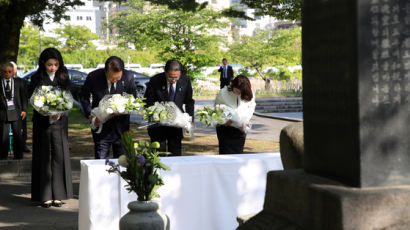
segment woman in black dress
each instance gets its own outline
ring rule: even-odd
[[[48,116],[44,116],[34,110],[33,113],[33,145],[31,197],[32,201],[40,202],[43,207],[48,208],[52,205],[58,207],[62,206],[62,200],[70,199],[73,195],[68,140],[68,112],[60,115]],[[51,85],[68,91],[70,87],[70,82],[68,72],[65,66],[60,53],[56,48],[47,48],[41,54],[39,58],[39,67],[36,73],[32,76],[29,88],[29,95],[31,96],[36,88],[45,85]]]

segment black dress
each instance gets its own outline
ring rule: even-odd
[[[48,116],[44,116],[34,110],[33,113],[33,144],[31,197],[32,201],[36,201],[43,202],[49,200],[63,200],[72,198],[73,196],[71,169],[68,140],[68,113],[62,114],[60,119],[52,124],[50,124]],[[56,76],[52,82],[47,74],[41,76],[37,73],[32,77],[29,89],[29,96],[33,93],[34,89],[43,85],[51,85],[59,87],[63,89],[69,89],[70,83],[68,79],[63,83],[57,83]]]

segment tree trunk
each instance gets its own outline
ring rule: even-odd
[[[5,7],[0,10],[0,21],[3,23],[0,23],[0,30],[3,34],[3,36],[0,36],[0,63],[11,61],[17,62],[19,42],[20,35],[20,31],[24,23],[24,17],[15,14],[16,11],[12,10],[11,7],[5,6],[1,7]],[[4,8],[8,8],[9,9],[4,9]]]
[[[261,72],[259,68],[255,68],[258,73],[265,82],[265,90],[268,90],[266,91],[270,90],[271,86],[270,85],[270,80],[269,78],[264,76],[262,72]]]

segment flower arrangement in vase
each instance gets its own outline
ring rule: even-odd
[[[135,192],[137,195],[139,201],[148,201],[155,197],[160,197],[155,191],[162,185],[164,185],[163,181],[159,174],[159,170],[169,170],[169,167],[164,164],[160,161],[160,155],[166,155],[170,153],[157,151],[160,146],[158,142],[151,143],[147,141],[134,142],[130,132],[125,132],[121,138],[121,143],[126,153],[118,158],[118,165],[108,160],[105,163],[111,166],[108,170],[109,173],[117,173],[127,182],[126,189],[130,192]],[[125,168],[125,170],[121,170],[121,166]]]

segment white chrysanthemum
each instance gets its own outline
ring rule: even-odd
[[[124,113],[125,111],[125,106],[123,105],[118,105],[117,107],[117,111],[120,113]]]
[[[48,102],[50,103],[56,100],[57,99],[56,95],[55,95],[51,93],[47,93],[46,96],[47,103]]]
[[[153,120],[155,121],[159,121],[159,113],[158,112],[154,112],[153,115]]]
[[[115,112],[114,111],[112,108],[107,108],[106,111],[107,114],[111,114]]]
[[[41,88],[44,92],[48,92],[54,87],[50,86],[43,86],[45,85],[41,86]]]
[[[43,101],[39,99],[40,100],[34,100],[34,106],[35,106],[39,108],[43,106],[44,104],[44,102]]]

